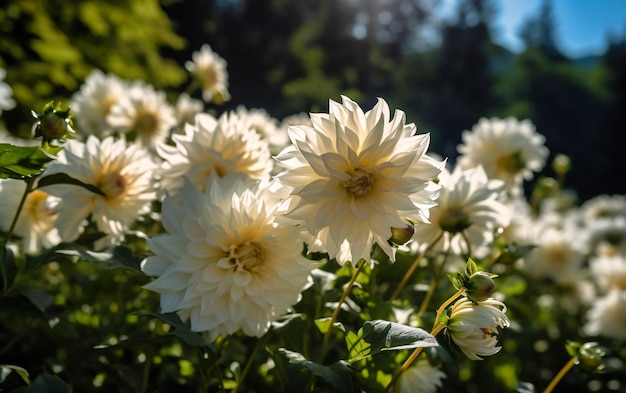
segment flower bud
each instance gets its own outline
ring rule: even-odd
[[[414,233],[414,226],[410,224],[403,228],[392,227],[391,230],[392,235],[389,241],[392,245],[403,245],[407,243],[412,237]]]
[[[35,138],[43,136],[45,140],[51,140],[56,139],[61,140],[71,135],[74,131],[71,126],[71,120],[70,109],[64,110],[64,111],[55,109],[53,102],[50,102],[44,107],[42,115],[33,111],[33,116],[39,121],[34,125]]]
[[[600,372],[605,368],[603,357],[605,353],[604,349],[599,346],[597,342],[587,342],[582,345],[578,350],[578,354],[577,358],[578,362],[577,364],[585,370],[591,372]]]
[[[465,285],[465,292],[467,297],[474,302],[479,303],[484,301],[490,298],[494,291],[495,287],[495,283],[493,279],[485,272],[480,271],[473,274],[467,281]]]
[[[554,159],[552,163],[552,166],[556,174],[563,176],[571,169],[571,162],[570,158],[566,155],[562,154],[557,154]]]

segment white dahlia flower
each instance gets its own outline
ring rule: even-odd
[[[242,121],[247,122],[249,126],[262,136],[268,143],[272,154],[277,154],[288,145],[289,141],[287,130],[278,126],[278,120],[270,116],[266,110],[258,108],[256,109],[248,109],[240,104],[236,110]]]
[[[193,99],[189,94],[183,93],[178,97],[175,107],[175,115],[177,122],[177,132],[182,132],[184,129],[184,125],[188,123],[193,124],[195,120],[195,116],[200,113],[204,110],[204,104],[201,100]]]
[[[500,351],[501,347],[497,346],[497,339],[499,332],[498,328],[504,328],[509,326],[510,322],[508,318],[505,314],[506,310],[506,306],[501,302],[491,299],[476,304],[464,296],[452,306],[451,314],[447,323],[447,330],[452,340],[467,357],[472,360],[482,360],[481,356],[490,356],[495,354]]]
[[[148,239],[148,245],[155,255],[145,259],[142,264],[143,272],[159,277],[145,287],[161,294],[161,312],[178,312],[182,320],[190,320],[191,329],[203,333],[212,341],[221,335],[229,335],[241,330],[248,336],[260,336],[268,330],[271,323],[286,312],[291,306],[299,301],[301,292],[309,285],[313,263],[302,256],[303,241],[293,227],[277,223],[274,214],[277,203],[263,197],[264,190],[259,190],[248,177],[236,174],[220,178],[214,173],[208,180],[207,190],[203,193],[186,181],[179,199],[165,198],[162,212],[163,224],[167,234]]]
[[[192,61],[187,61],[185,64],[186,69],[199,81],[203,96],[204,102],[213,102],[220,104],[231,99],[228,90],[228,74],[226,68],[227,64],[225,60],[213,51],[208,44],[204,44],[199,51],[192,53]]]
[[[12,88],[6,83],[3,81],[6,76],[6,70],[0,67],[0,116],[3,112],[1,111],[13,109],[16,105],[16,101],[12,98],[13,92]]]
[[[626,291],[614,287],[606,296],[596,298],[587,314],[587,322],[583,327],[583,331],[587,334],[594,336],[599,335],[623,341],[626,340]]]
[[[581,205],[580,209],[585,222],[589,222],[594,220],[609,219],[620,217],[626,217],[626,195],[610,195],[602,194],[588,200]]]
[[[434,241],[444,231],[444,238],[435,246],[435,250],[443,250],[450,249],[455,255],[463,255],[470,254],[475,257],[484,257],[490,251],[489,247],[494,239],[494,234],[497,229],[508,226],[511,214],[508,207],[500,201],[502,181],[488,179],[481,166],[465,170],[457,166],[452,173],[444,169],[439,176],[439,184],[442,188],[440,196],[437,200],[438,205],[430,209],[430,220],[433,224],[423,224],[419,223],[414,226],[414,239],[421,249],[425,248]]]
[[[589,266],[591,273],[591,275],[600,288],[602,293],[606,293],[615,288],[626,292],[626,255],[617,254],[610,256],[597,256],[590,259]]]
[[[186,124],[184,134],[174,134],[172,138],[174,146],[162,144],[157,147],[158,154],[164,160],[161,172],[163,179],[163,188],[173,195],[182,188],[185,177],[202,191],[211,172],[221,177],[233,173],[243,173],[255,179],[269,180],[269,175],[272,168],[272,163],[268,145],[266,141],[234,112],[222,114],[217,120],[211,115],[202,113],[197,115],[194,124]]]
[[[27,195],[13,233],[21,238],[21,243],[26,254],[33,254],[39,252],[43,247],[48,248],[58,244],[61,240],[54,226],[58,215],[49,207],[48,200],[49,196],[46,192],[39,190],[34,190]],[[26,182],[10,179],[0,179],[0,212],[0,228],[4,231],[8,231],[10,227],[26,187]]]
[[[415,363],[401,374],[394,388],[394,392],[399,393],[435,393],[438,387],[442,387],[442,379],[446,378],[445,373],[441,371],[439,367],[433,367],[427,359],[421,359]]]
[[[145,150],[136,145],[127,145],[123,139],[115,141],[111,136],[100,141],[94,136],[89,136],[85,143],[71,139],[57,157],[44,172],[43,176],[59,173],[64,173],[87,184],[98,187],[106,196],[99,195],[77,185],[57,184],[46,187],[48,193],[59,198],[53,209],[58,212],[57,227],[63,241],[74,241],[80,234],[85,224],[85,220],[89,215],[96,224],[99,231],[110,235],[109,240],[112,244],[123,240],[125,234],[137,218],[151,211],[151,202],[156,199],[156,189],[153,178],[156,165]]]
[[[382,99],[366,114],[354,101],[342,96],[342,104],[329,100],[329,114],[311,114],[312,126],[295,126],[288,128],[292,143],[275,158],[284,169],[277,177],[282,184],[292,190],[285,202],[288,206],[287,217],[299,221],[327,252],[341,264],[350,260],[354,266],[362,258],[368,261],[374,240],[394,261],[395,249],[387,244],[392,227],[405,228],[408,220],[416,222],[428,222],[428,210],[435,205],[439,187],[431,180],[439,174],[445,164],[425,155],[430,139],[429,134],[416,135],[415,124],[405,124],[405,114],[398,109],[391,120],[387,103]]]
[[[96,69],[89,74],[81,86],[79,91],[73,94],[71,101],[71,107],[76,130],[83,135],[94,135],[101,137],[108,135],[112,132],[111,127],[107,120],[109,114],[112,106],[124,97],[129,87],[127,83],[113,74],[105,74],[101,71]]]
[[[458,146],[459,157],[458,162],[464,169],[482,165],[486,172],[488,177],[504,180],[507,188],[515,194],[520,192],[523,180],[528,180],[532,178],[534,172],[540,171],[544,165],[549,152],[545,145],[545,139],[543,135],[537,133],[533,124],[528,120],[519,121],[512,117],[504,119],[493,118],[489,119],[483,118],[473,126],[472,131],[464,131],[462,135],[463,143]]]
[[[113,130],[129,136],[142,146],[154,151],[156,145],[163,142],[169,137],[170,131],[177,123],[174,113],[174,108],[168,103],[164,92],[155,90],[152,86],[139,82],[135,82],[130,87],[125,95],[113,105],[107,117],[107,121]]]

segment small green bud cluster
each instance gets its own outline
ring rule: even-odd
[[[34,138],[42,137],[44,142],[49,142],[53,140],[58,140],[63,142],[68,138],[72,138],[74,131],[72,127],[71,109],[61,110],[59,105],[55,105],[53,100],[45,105],[41,114],[32,111],[33,116],[38,120],[34,126]]]
[[[463,288],[465,289],[465,294],[467,298],[476,303],[484,302],[491,297],[495,289],[495,283],[493,279],[498,276],[496,275],[478,270],[476,264],[470,257],[466,264],[465,271],[457,273],[456,275],[449,274],[450,279],[457,290]]]
[[[587,342],[583,344],[577,342],[569,341],[565,346],[568,353],[575,358],[575,363],[586,371],[596,373],[602,372],[604,370],[605,366],[603,358],[606,353],[604,349],[599,346],[597,342]]]

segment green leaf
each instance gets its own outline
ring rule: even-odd
[[[133,255],[132,250],[124,246],[115,246],[112,250],[105,252],[94,252],[84,246],[71,243],[63,243],[54,248],[53,254],[65,256],[75,256],[92,263],[104,265],[106,269],[126,268],[143,274],[140,264],[143,258]]]
[[[68,175],[64,173],[59,173],[55,174],[49,175],[43,177],[39,179],[37,189],[56,184],[66,184],[80,186],[93,193],[106,197],[105,193],[97,187],[93,185],[85,183]]]
[[[39,146],[17,146],[5,143],[0,143],[0,178],[8,178],[22,180],[34,177],[42,173],[46,164],[54,160],[55,158],[43,152]]]
[[[363,329],[360,329],[357,334],[351,331],[346,333],[345,339],[348,351],[349,361],[351,363],[361,360],[372,355],[371,350],[371,344],[363,340]]]
[[[460,273],[447,273],[447,275],[452,284],[453,284],[454,288],[458,290],[462,288],[463,287],[463,283],[462,282],[458,277],[459,275],[462,276],[462,274]]]
[[[478,271],[477,265],[476,264],[472,258],[468,258],[468,260],[466,264],[465,272],[465,276],[468,278]]]
[[[218,351],[217,348],[208,342],[199,334],[190,330],[182,321],[177,313],[168,313],[164,314],[156,313],[137,313],[138,316],[147,316],[156,318],[168,324],[174,329],[170,334],[174,335],[186,343],[191,345],[208,349],[213,355],[217,355]]]
[[[13,390],[13,393],[72,393],[71,389],[67,383],[57,376],[48,374],[40,374],[29,386],[25,387],[21,387],[17,389]]]
[[[0,364],[0,370],[2,370],[0,373],[0,382],[2,382],[5,380],[2,377],[6,378],[10,372],[14,372],[18,374],[22,379],[25,383],[30,384],[31,382],[30,380],[28,371],[21,367],[20,367],[13,365]]]
[[[315,324],[319,330],[322,334],[325,334],[328,329],[329,329],[332,317],[323,317],[325,318],[320,318],[316,320],[315,319]],[[340,322],[334,322],[333,325],[334,328],[341,330],[345,333],[345,329],[344,325]]]
[[[351,375],[352,370],[347,362],[340,361],[329,366],[325,366],[306,359],[302,354],[288,350],[284,348],[279,348],[278,351],[284,354],[290,364],[309,371],[315,376],[320,378],[331,386],[334,392],[341,392],[352,393],[354,389]]]
[[[367,342],[371,344],[371,353],[375,354],[385,350],[398,350],[415,348],[420,347],[433,347],[439,345],[436,338],[421,328],[416,328],[388,321],[381,320],[365,321],[363,328],[363,339]]]

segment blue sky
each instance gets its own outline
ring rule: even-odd
[[[622,36],[626,36],[626,0],[551,0],[557,25],[557,39],[561,49],[567,56],[576,57],[592,54],[602,54],[606,48],[606,39],[609,32]],[[520,50],[522,45],[518,38],[519,27],[525,19],[532,15],[536,15],[542,3],[542,0],[494,0],[498,9],[497,19],[495,24],[496,40],[513,50]],[[458,0],[445,0],[445,9],[453,9]]]

